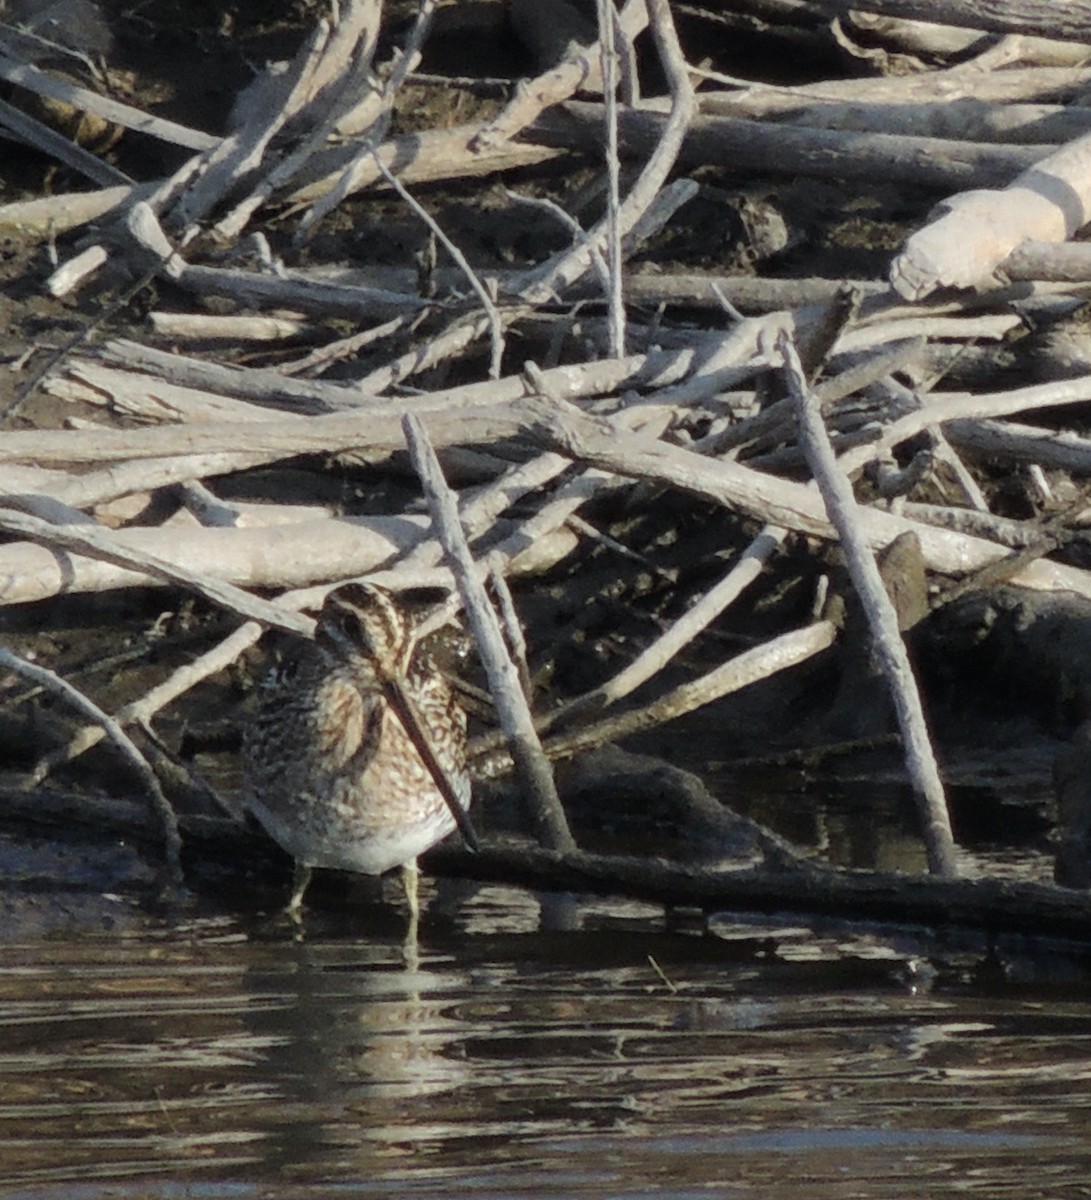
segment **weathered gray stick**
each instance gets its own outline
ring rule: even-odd
[[[109,739],[139,775],[163,827],[165,865],[169,883],[179,887],[183,881],[180,857],[181,841],[176,814],[163,792],[153,771],[139,750],[117,722],[86,696],[54,672],[26,661],[4,648],[0,648],[0,664],[37,683],[53,694],[57,695],[88,718],[100,725]]]
[[[490,684],[499,719],[507,735],[518,775],[533,812],[540,838],[550,848],[567,851],[576,847],[557,793],[552,773],[541,747],[517,671],[507,651],[497,617],[489,603],[461,527],[455,497],[447,485],[439,463],[420,419],[406,414],[402,424],[413,465],[424,488],[437,535],[443,545],[465,607]]]
[[[767,525],[735,561],[726,575],[637,657],[622,670],[604,683],[549,714],[551,729],[560,716],[568,721],[575,712],[604,708],[629,695],[641,685],[665,668],[685,646],[718,617],[761,572],[766,562],[783,542],[787,532],[780,527]]]
[[[856,502],[847,477],[841,472],[791,339],[785,331],[777,337],[777,347],[784,358],[784,376],[797,412],[800,444],[823,497],[830,520],[837,530],[852,582],[864,608],[879,660],[890,688],[905,750],[907,767],[922,818],[924,840],[931,872],[943,876],[957,876],[955,849],[942,781],[933,753],[922,706],[893,605],[885,589],[869,543],[856,518]]]
[[[549,738],[545,749],[551,759],[567,758],[609,742],[616,741],[673,720],[751,684],[788,669],[817,655],[834,643],[838,632],[831,621],[821,620],[799,629],[789,631],[738,655],[703,675],[673,688],[647,704]]]

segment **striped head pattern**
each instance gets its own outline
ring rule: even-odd
[[[407,615],[388,591],[376,585],[364,583],[348,583],[329,593],[319,615],[315,638],[319,646],[336,660],[351,662],[363,661],[379,669],[384,676],[405,675],[416,643],[413,627]]]

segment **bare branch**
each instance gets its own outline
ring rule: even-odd
[[[920,809],[930,869],[933,873],[945,876],[957,875],[955,848],[943,786],[931,745],[922,705],[899,628],[897,614],[883,584],[879,570],[856,515],[856,503],[849,482],[839,468],[795,350],[786,333],[778,338],[778,349],[784,356],[786,382],[796,408],[801,442],[830,517],[837,530],[853,584],[862,603],[891,692],[904,745],[909,772]]]

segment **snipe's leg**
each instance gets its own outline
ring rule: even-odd
[[[302,901],[312,876],[312,868],[307,864],[297,860],[294,867],[293,880],[293,891],[284,911],[297,923],[301,922]]]
[[[407,903],[411,924],[415,929],[419,918],[419,873],[415,859],[400,867],[401,880]]]
[[[404,944],[405,957],[408,965],[415,967],[416,963],[418,946],[419,906],[419,873],[415,859],[400,867],[401,882],[406,898],[409,915],[409,921]]]

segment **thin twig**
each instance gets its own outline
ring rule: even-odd
[[[345,13],[338,19],[316,70],[305,112],[310,126],[306,135],[300,138],[289,153],[276,162],[249,195],[215,226],[217,234],[226,240],[234,240],[263,202],[288,184],[323,150],[344,116],[356,105],[359,86],[367,86],[380,27],[382,8],[381,0],[372,0],[366,5],[354,4],[350,20]]]
[[[534,79],[519,83],[511,100],[499,114],[478,131],[470,144],[475,153],[482,153],[495,146],[507,144],[549,107],[560,104],[580,90],[594,91],[599,84],[600,59],[595,46],[579,45],[566,54],[562,60]],[[628,0],[618,17],[619,26],[627,38],[636,36],[646,27],[647,19],[643,0]],[[548,22],[554,15],[553,8],[538,4]]]
[[[654,151],[619,209],[619,227],[622,237],[628,233],[657,197],[676,161],[695,110],[694,93],[688,77],[687,66],[675,31],[668,0],[648,0],[647,5],[652,31],[671,94],[671,108]],[[605,219],[590,232],[582,245],[553,258],[530,274],[520,292],[521,298],[531,304],[542,303],[563,292],[581,277],[590,266],[595,251],[602,249],[607,236]]]
[[[409,37],[397,56],[381,90],[376,88],[352,110],[337,116],[336,132],[340,137],[351,136],[361,143],[352,158],[342,166],[329,190],[319,196],[300,220],[295,236],[298,243],[311,236],[322,220],[351,194],[362,187],[365,164],[382,153],[380,141],[386,135],[399,90],[420,61],[422,46],[430,29],[436,5],[435,0],[419,0],[417,16]]]
[[[571,233],[573,246],[581,244],[586,237],[586,232],[576,219],[551,198],[524,195],[505,188],[503,193],[513,202],[540,209],[554,218]],[[592,266],[599,278],[605,292],[609,293],[610,285],[609,269],[599,248],[593,246],[591,260]]]
[[[498,550],[493,550],[487,561],[489,583],[495,594],[508,648],[517,669],[522,690],[529,704],[533,698],[532,682],[527,661],[525,638],[515,608],[514,601],[503,572],[507,558]]]
[[[249,620],[211,649],[174,671],[170,676],[141,696],[120,708],[112,719],[118,726],[147,723],[164,708],[210,676],[231,666],[245,651],[258,642],[263,632],[263,626]],[[73,760],[102,741],[103,730],[100,724],[88,724],[79,729],[64,746],[46,756],[37,767],[35,782],[40,783],[59,765]],[[283,596],[280,603],[287,605]]]
[[[609,288],[607,294],[611,357],[618,358],[625,354],[625,312],[622,283],[622,261],[620,227],[620,166],[617,124],[617,66],[613,0],[598,0],[599,44],[603,86],[606,139],[605,153],[607,172],[607,231],[606,244],[609,275]]]
[[[603,684],[548,713],[548,728],[562,720],[568,724],[576,713],[605,708],[628,695],[668,665],[680,651],[725,610],[760,573],[768,559],[786,537],[786,530],[775,526],[766,526],[739,557],[725,577],[704,595],[629,665]]]
[[[454,260],[463,271],[478,297],[488,318],[492,349],[489,377],[494,380],[500,377],[504,345],[503,325],[493,296],[456,244],[452,241],[429,213],[418,203],[401,182],[387,167],[376,154],[373,159],[385,180],[443,245]]]
[[[544,746],[550,759],[566,758],[663,724],[722,698],[744,687],[806,661],[830,647],[836,639],[836,629],[831,622],[823,620],[778,636],[721,664],[706,674],[678,686],[647,704],[569,732],[550,737]],[[484,738],[479,745],[488,748]]]
[[[20,140],[59,161],[103,187],[122,185],[131,186],[133,181],[125,174],[109,163],[104,161],[33,117],[3,100],[0,100],[0,127],[9,130]]]

